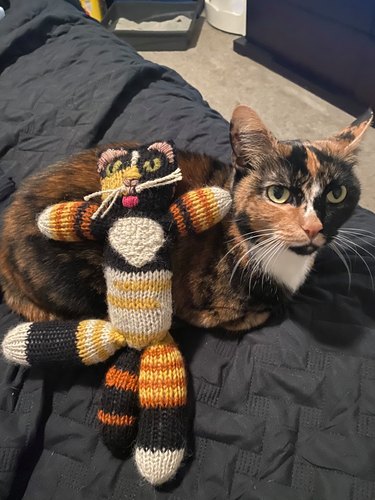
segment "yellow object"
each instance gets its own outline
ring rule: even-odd
[[[99,21],[102,21],[104,13],[103,2],[100,0],[80,0],[80,2],[83,8],[87,11],[90,16]]]

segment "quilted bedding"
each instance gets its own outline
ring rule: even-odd
[[[147,499],[201,500],[222,499],[277,500],[370,500],[375,498],[375,299],[369,272],[375,272],[373,240],[366,231],[375,232],[375,216],[359,208],[347,226],[361,228],[364,264],[356,254],[349,252],[352,280],[349,292],[346,268],[329,248],[323,251],[308,282],[291,303],[284,320],[238,338],[221,331],[204,331],[179,323],[174,333],[185,355],[189,367],[192,431],[186,464],[172,483],[156,490],[141,481],[131,460],[121,461],[112,457],[100,440],[95,416],[100,395],[99,389],[105,367],[77,369],[65,373],[15,367],[0,360],[0,499],[56,500]],[[28,174],[74,152],[94,144],[126,139],[174,139],[178,147],[229,160],[228,124],[204,103],[199,93],[169,69],[147,62],[81,11],[74,0],[11,0],[11,6],[0,25],[0,179],[1,211],[10,202],[6,195],[12,188],[9,177],[18,185]],[[0,336],[19,319],[2,303],[0,307]]]

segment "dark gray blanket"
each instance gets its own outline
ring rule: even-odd
[[[374,239],[365,232],[360,243],[365,264],[354,253],[348,252],[353,277],[349,292],[346,268],[329,248],[322,253],[313,274],[288,309],[286,319],[237,339],[223,332],[200,330],[181,324],[175,333],[189,365],[192,431],[186,463],[174,482],[157,490],[141,481],[131,460],[123,462],[112,457],[101,441],[95,418],[105,366],[64,371],[23,370],[0,361],[0,498],[37,500],[156,499],[192,500],[231,499],[268,500],[374,500],[375,496],[375,303],[369,271],[374,272]],[[4,20],[0,21],[0,189],[6,196],[8,176],[18,183],[35,170],[93,144],[128,139],[143,141],[174,139],[178,147],[229,160],[228,124],[202,101],[201,95],[172,71],[146,61],[77,8],[73,0],[13,0]],[[348,226],[375,232],[375,216],[359,208]],[[0,304],[0,335],[19,319]],[[3,200],[1,210],[10,199]]]

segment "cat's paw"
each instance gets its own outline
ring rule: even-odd
[[[266,311],[260,312],[250,311],[243,317],[233,321],[230,321],[221,325],[225,329],[231,332],[235,332],[235,333],[249,330],[258,327],[262,325],[269,319],[270,315],[270,311]]]

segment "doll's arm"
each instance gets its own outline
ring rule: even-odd
[[[6,335],[2,343],[2,351],[5,358],[11,362],[28,366],[38,366],[48,364],[61,364],[90,365],[102,362],[109,358],[116,351],[126,344],[124,337],[108,322],[103,320],[85,320],[81,321],[52,321],[28,323],[22,323],[10,330]]]
[[[204,231],[215,225],[224,218],[231,208],[232,200],[230,193],[222,188],[216,187],[208,187],[190,191],[180,197],[170,206],[169,211],[173,221],[172,223],[176,228],[179,234],[184,236],[190,233],[199,233]]]
[[[98,240],[104,238],[104,225],[102,221],[90,218],[98,208],[97,203],[82,201],[71,201],[56,204],[48,207],[38,216],[37,223],[39,230],[47,237],[54,240],[72,242],[86,240]]]

